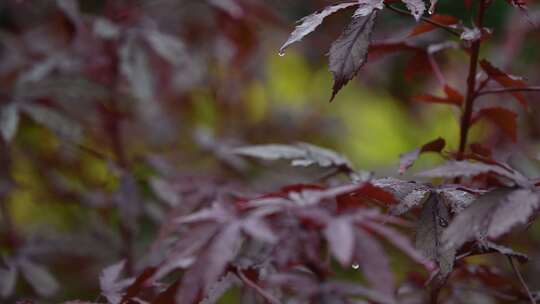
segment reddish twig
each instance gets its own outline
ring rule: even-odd
[[[465,106],[460,124],[460,139],[457,157],[458,160],[462,160],[466,149],[468,135],[471,124],[475,98],[477,68],[479,59],[479,55],[481,43],[481,38],[472,43],[467,82],[467,92],[465,102]],[[477,27],[482,28],[483,26],[484,17],[487,4],[485,0],[482,0],[477,3],[479,7],[477,17]]]

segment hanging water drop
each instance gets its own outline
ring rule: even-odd
[[[281,57],[283,57],[285,54],[285,52],[280,51],[279,53],[278,51],[278,55]]]
[[[439,225],[442,227],[446,227],[448,226],[448,222],[447,220],[443,218],[439,218]]]

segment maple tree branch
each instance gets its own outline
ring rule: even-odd
[[[270,303],[273,304],[280,304],[281,302],[258,285],[243,274],[242,270],[238,269],[237,269],[236,273],[245,285],[251,288],[255,291],[262,297]]]
[[[476,79],[480,48],[481,44],[481,39],[477,39],[472,43],[467,82],[467,92],[465,102],[465,107],[461,118],[460,127],[460,138],[459,147],[456,159],[462,161],[466,147],[468,135],[471,124],[474,103],[476,96],[475,92],[476,86]],[[487,7],[487,0],[480,0],[478,3],[478,10],[476,26],[482,29],[485,12]]]
[[[479,91],[476,96],[479,96],[491,94],[509,93],[516,92],[540,92],[540,86],[531,86],[529,87],[518,87],[504,88],[494,89]]]
[[[514,273],[519,280],[529,299],[532,304],[536,304],[536,301],[533,296],[524,279],[516,265],[515,262],[512,257],[508,257],[509,264],[510,264],[512,268]]]
[[[426,23],[428,23],[434,26],[442,29],[455,36],[460,37],[461,33],[446,25],[440,23],[429,18],[425,17],[420,17],[420,20]],[[403,15],[412,16],[412,14],[408,11],[397,8],[391,5],[385,3],[385,6],[389,9],[395,12]]]

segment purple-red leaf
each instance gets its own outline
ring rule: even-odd
[[[399,173],[402,174],[409,168],[412,166],[417,159],[422,153],[431,152],[435,152],[440,153],[444,148],[446,144],[445,140],[441,138],[438,138],[434,140],[425,144],[421,147],[410,152],[400,155],[400,160]]]
[[[484,117],[491,121],[505,133],[513,142],[517,142],[517,114],[510,110],[504,108],[498,107],[494,107],[490,108],[486,108],[482,109],[476,113],[475,120]]]
[[[373,288],[385,294],[390,295],[394,294],[395,286],[394,276],[390,266],[390,262],[384,249],[376,239],[370,234],[361,229],[357,229],[355,241],[356,243],[356,251],[357,261],[361,267],[364,275]]]
[[[338,262],[344,267],[350,266],[354,250],[354,228],[349,218],[337,218],[329,222],[324,231],[324,234],[328,242],[330,250]]]
[[[407,7],[416,20],[417,21],[419,21],[426,9],[425,5],[424,0],[402,0],[402,2],[406,4]]]
[[[333,92],[330,101],[332,101],[340,90],[345,85],[357,74],[360,69],[366,62],[371,36],[377,15],[377,11],[373,11],[370,15],[364,17],[360,16],[354,17],[349,25],[345,29],[341,35],[332,45],[329,54],[329,66],[334,78]]]
[[[439,270],[439,278],[444,281],[451,271],[452,271],[456,252],[454,248],[443,248],[441,239],[443,231],[447,228],[450,220],[450,215],[446,206],[438,198],[438,194],[432,193],[424,205],[417,223],[415,246],[421,252],[428,258],[437,263]]]
[[[508,88],[521,88],[526,87],[526,83],[521,79],[515,76],[510,75],[493,66],[490,62],[486,60],[481,60],[480,65],[487,75],[498,83],[502,86]],[[527,108],[527,102],[525,96],[520,92],[513,92],[511,93],[523,107]]]
[[[279,50],[279,54],[284,54],[286,48],[292,44],[296,42],[301,41],[304,37],[312,32],[322,23],[325,18],[334,13],[340,10],[353,6],[358,5],[358,2],[347,2],[326,7],[325,9],[320,12],[318,12],[303,18],[300,20],[301,24],[297,26],[288,39]]]

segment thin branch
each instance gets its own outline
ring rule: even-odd
[[[529,87],[520,87],[504,88],[485,90],[481,91],[477,93],[477,96],[479,96],[491,94],[510,93],[515,92],[540,92],[540,86],[531,86]]]
[[[280,304],[281,302],[276,298],[272,295],[270,294],[258,285],[243,274],[242,270],[238,269],[237,270],[236,272],[244,284],[251,288],[259,294],[259,295],[272,304]]]
[[[532,304],[536,304],[536,301],[533,296],[524,279],[516,265],[514,259],[510,257],[508,257],[509,264],[510,264],[512,268],[514,273],[519,280],[529,299]]]
[[[455,36],[460,37],[461,33],[448,26],[432,20],[432,19],[425,17],[421,17],[420,20],[424,22],[428,23],[434,26],[442,29]],[[395,7],[391,5],[385,3],[385,6],[389,9],[395,12],[403,15],[412,16],[412,14],[408,11],[401,9]]]

